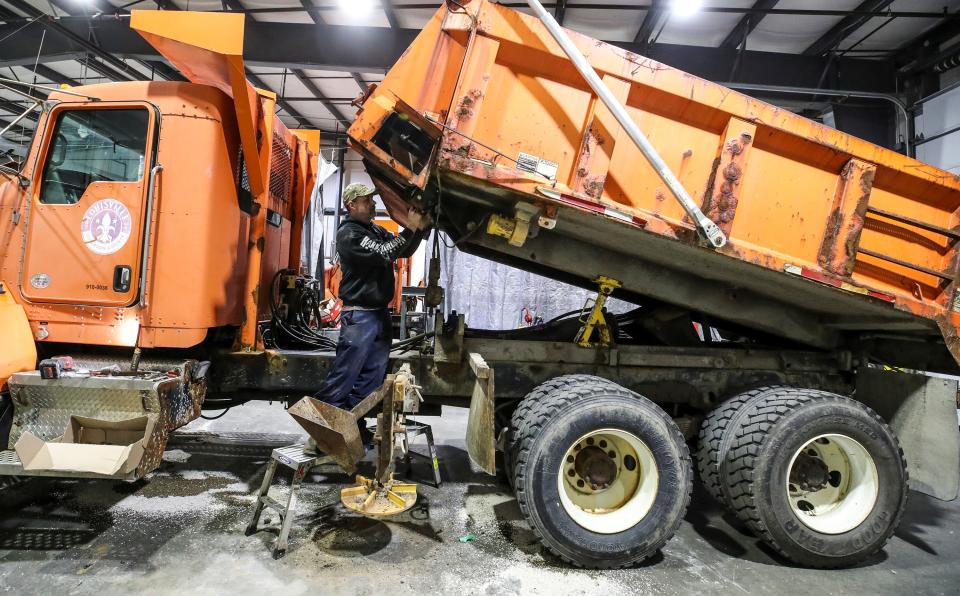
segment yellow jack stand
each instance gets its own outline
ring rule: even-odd
[[[614,290],[622,287],[621,281],[601,275],[593,280],[599,287],[598,293],[588,316],[584,319],[581,313],[580,322],[584,324],[574,342],[581,347],[596,347],[601,346],[606,347],[614,344],[612,335],[603,313],[603,308],[608,297],[612,294]],[[594,331],[599,331],[601,339],[597,342],[591,342]],[[590,300],[588,299],[581,311],[587,311]]]

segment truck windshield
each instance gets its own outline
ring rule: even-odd
[[[44,168],[39,200],[45,204],[74,204],[79,202],[89,184],[99,181],[124,182],[138,182],[143,176],[149,114],[146,109],[100,109],[64,111],[58,117]]]

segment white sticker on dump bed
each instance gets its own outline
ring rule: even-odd
[[[953,303],[953,310],[956,312],[960,312],[960,288],[958,288],[955,294],[955,295]]]
[[[517,161],[517,168],[521,170],[537,174],[551,180],[555,179],[559,164],[556,162],[550,161],[531,154],[520,152]]]

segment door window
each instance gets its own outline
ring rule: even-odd
[[[62,112],[57,120],[43,172],[39,201],[45,204],[74,204],[79,202],[89,184],[100,181],[115,182],[137,182],[143,177],[149,115],[146,109],[101,109],[97,110],[74,110]]]

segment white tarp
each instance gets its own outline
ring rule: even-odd
[[[322,155],[318,155],[317,176],[304,222],[301,240],[301,266],[313,276],[317,277],[318,271],[322,274],[322,264],[318,264],[319,248],[324,240],[324,209],[325,205],[323,188],[324,182],[337,172],[338,168],[335,164],[324,159]]]
[[[596,291],[589,291],[509,266],[465,253],[441,243],[441,283],[445,288],[445,312],[456,311],[465,315],[466,325],[480,329],[513,329],[520,326],[523,308],[547,321],[557,316],[583,307],[585,300],[596,295]],[[632,304],[612,298],[607,301],[607,311],[620,314],[636,308]],[[427,246],[429,256],[433,240],[429,238]]]

